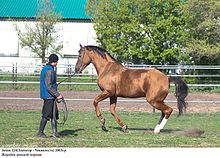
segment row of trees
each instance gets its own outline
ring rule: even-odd
[[[87,13],[92,16],[95,24],[94,28],[97,34],[97,40],[102,47],[106,49],[116,57],[119,61],[138,64],[190,64],[220,64],[220,0],[159,0],[89,0],[87,4]]]
[[[201,0],[197,1],[195,0],[188,0],[187,6],[186,7],[186,11],[188,15],[188,19],[187,22],[189,29],[188,33],[189,31],[190,39],[187,41],[186,46],[186,52],[188,52],[193,58],[196,64],[220,64],[220,1],[218,0]]]
[[[88,0],[86,9],[89,16],[90,14],[94,24],[94,28],[97,34],[97,42],[121,62],[127,63],[144,64],[220,64],[220,0]],[[48,52],[59,53],[63,46],[59,38],[59,29],[56,24],[61,21],[61,16],[57,15],[53,10],[53,6],[50,0],[40,0],[36,22],[34,27],[27,25],[24,32],[16,26],[22,48],[25,47],[42,59],[42,63],[46,62],[46,56]]]

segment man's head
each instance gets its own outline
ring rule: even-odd
[[[51,66],[56,66],[59,59],[59,57],[55,54],[51,54],[49,57],[49,64],[53,65]]]

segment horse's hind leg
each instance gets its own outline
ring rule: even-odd
[[[173,110],[172,108],[168,106],[162,101],[152,102],[153,101],[149,102],[152,106],[159,110],[161,110],[162,114],[160,119],[154,130],[154,133],[160,133],[160,130],[164,128],[164,127],[167,122],[167,121],[171,114]]]
[[[161,114],[161,116],[158,123],[159,125],[161,123],[165,115],[162,111]]]
[[[117,97],[110,97],[110,109],[111,113],[115,119],[122,128],[123,132],[127,132],[128,127],[126,126],[116,113],[115,110],[117,101]]]
[[[99,120],[102,124],[102,129],[105,130],[106,130],[105,125],[105,119],[101,114],[100,107],[99,109],[98,103],[105,99],[109,97],[109,93],[107,91],[103,91],[102,93],[95,98],[93,103],[95,108],[96,115],[99,119]]]

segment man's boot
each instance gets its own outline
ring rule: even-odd
[[[61,137],[60,136],[58,132],[57,131],[57,121],[55,119],[51,119],[52,135],[52,137],[57,138]]]
[[[45,127],[47,122],[47,119],[42,117],[40,124],[40,126],[39,130],[37,134],[37,137],[45,138],[46,136],[44,132]]]

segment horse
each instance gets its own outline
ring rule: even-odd
[[[154,129],[154,133],[159,133],[164,127],[173,110],[173,109],[164,103],[164,101],[167,96],[169,92],[170,82],[174,82],[176,86],[176,90],[175,95],[177,99],[177,104],[179,111],[180,116],[186,108],[186,104],[185,99],[188,93],[188,87],[186,83],[180,78],[176,77],[169,77],[155,68],[151,69],[136,69],[126,68],[121,64],[114,58],[104,49],[97,46],[90,45],[84,46],[80,45],[79,55],[75,67],[75,73],[80,73],[91,63],[93,64],[97,72],[98,80],[97,78],[97,83],[101,91],[99,95],[95,97],[93,104],[95,109],[96,114],[102,126],[103,130],[106,130],[105,123],[105,119],[102,115],[98,103],[110,97],[110,111],[113,116],[117,122],[121,127],[123,132],[128,132],[128,127],[120,118],[116,113],[116,109],[117,97],[130,98],[134,98],[145,97],[147,102],[152,106],[157,109],[161,111],[161,116],[158,123]]]

